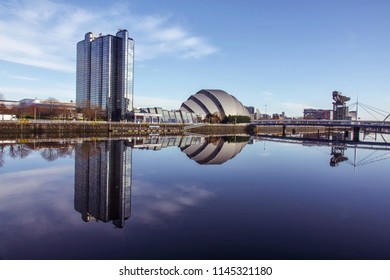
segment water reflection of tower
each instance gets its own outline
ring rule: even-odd
[[[83,220],[87,222],[93,220],[107,222],[112,221],[115,226],[122,229],[126,221],[131,215],[131,150],[127,141],[121,140],[112,140],[114,141],[90,142],[84,142],[76,145],[75,150],[75,210],[81,213]]]
[[[331,151],[332,158],[331,158],[330,162],[330,166],[335,167],[341,162],[348,160],[348,157],[345,157],[344,154],[346,147],[342,146],[332,146]]]

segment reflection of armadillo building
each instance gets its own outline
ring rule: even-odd
[[[118,141],[84,142],[75,146],[75,207],[76,211],[80,212],[84,221],[96,220],[106,222],[112,221],[115,226],[119,228],[123,227],[126,220],[130,217],[131,211],[131,150],[126,141],[119,140]]]
[[[248,141],[238,142],[231,142],[227,141],[223,138],[214,138],[206,142],[193,145],[189,145],[181,148],[182,152],[186,153],[187,156],[195,161],[200,164],[221,164],[235,157],[244,148]]]

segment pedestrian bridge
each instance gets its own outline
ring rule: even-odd
[[[270,126],[277,127],[281,127],[282,133],[284,135],[286,135],[286,128],[303,127],[311,127],[315,128],[324,127],[330,130],[334,129],[348,131],[352,131],[354,141],[359,141],[360,136],[360,132],[371,133],[390,134],[390,122],[385,120],[386,121],[363,121],[341,120],[297,120],[294,119],[290,120],[258,120],[252,121],[252,125],[260,127],[265,127]]]
[[[252,121],[252,124],[259,125],[283,125],[306,126],[320,126],[341,127],[368,127],[385,128],[390,129],[390,121],[363,121],[341,120],[307,120],[294,119],[290,120],[256,120]]]

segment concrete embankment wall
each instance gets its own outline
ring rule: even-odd
[[[145,135],[154,134],[169,135],[182,134],[186,132],[212,135],[221,134],[278,134],[282,135],[287,134],[310,133],[323,133],[336,129],[322,126],[302,126],[264,125],[236,124],[205,124],[197,126],[192,126],[186,130],[183,124],[161,124],[157,125],[111,122],[112,123],[102,122],[80,122],[76,121],[58,122],[52,121],[48,122],[36,121],[0,121],[0,138],[33,138],[46,137],[50,138],[83,137],[100,137]]]
[[[95,122],[75,122],[71,121],[65,122],[45,122],[23,121],[2,121],[0,124],[0,138],[33,138],[46,137],[51,138],[82,137],[89,137],[94,136],[98,137],[123,136],[158,134],[164,135],[181,134],[185,132],[204,134],[238,134],[253,133],[253,127],[247,124],[207,124],[199,126],[193,126],[189,129],[185,129],[183,124],[163,124],[155,125],[147,124]]]
[[[187,132],[203,134],[222,134],[220,135],[227,134],[240,134],[251,133],[251,129],[249,125],[247,124],[209,124],[201,126],[191,128],[185,131],[187,131]]]
[[[29,136],[34,136],[34,138],[42,136],[49,137],[57,137],[64,138],[72,136],[78,136],[82,137],[87,136],[98,136],[102,137],[113,136],[119,136],[156,133],[163,134],[181,134],[185,131],[183,125],[170,124],[157,126],[153,126],[149,124],[119,123],[95,122],[75,122],[71,121],[65,122],[45,122],[23,121],[0,121],[0,137],[13,137],[17,138]]]

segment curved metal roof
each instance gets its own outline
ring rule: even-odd
[[[218,113],[223,118],[230,115],[236,115],[249,116],[249,113],[245,106],[233,96],[222,90],[214,89],[204,89],[199,91],[195,94],[189,97],[187,101],[183,102],[183,103],[180,109],[183,110],[206,116],[208,114]]]

